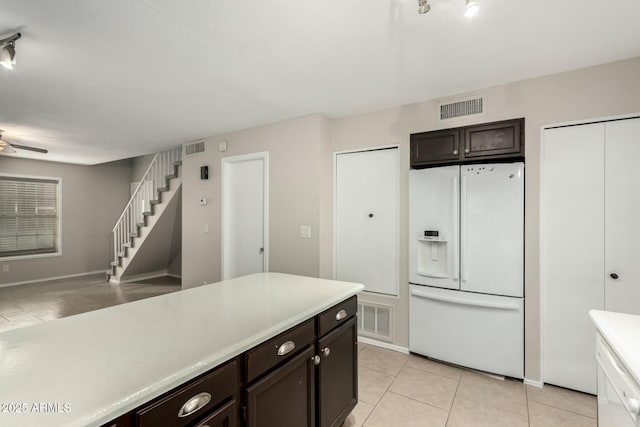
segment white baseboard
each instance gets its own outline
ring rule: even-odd
[[[361,342],[367,344],[384,348],[392,350],[406,354],[409,354],[409,348],[399,346],[385,342],[365,337],[358,336],[358,342]]]
[[[63,279],[79,277],[97,274],[101,273],[106,275],[106,268],[101,270],[73,274],[60,276],[50,277],[32,280],[8,283],[4,284],[0,284],[0,288],[16,286],[30,284],[38,283]]]
[[[542,381],[537,381],[524,378],[523,381],[524,384],[528,385],[541,389],[543,388],[544,384]]]
[[[182,277],[182,275],[180,274],[168,273],[168,271],[166,275],[170,277],[181,279]]]
[[[150,279],[158,277],[167,276],[167,270],[161,270],[154,272],[141,274],[128,277],[123,280],[111,279],[111,283],[118,284],[124,284],[137,281]]]

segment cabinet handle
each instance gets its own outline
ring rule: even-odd
[[[618,274],[614,273],[611,273],[610,276],[612,279],[617,280],[619,278]]]
[[[336,315],[336,320],[339,321],[347,317],[347,314],[345,310],[340,310]]]
[[[453,153],[453,155],[458,155],[458,150],[454,150]]]
[[[315,355],[311,357],[311,359],[314,365],[316,366],[320,364],[321,360],[319,355]]]
[[[211,395],[205,391],[194,396],[185,402],[177,413],[179,418],[187,417],[191,415],[201,409],[208,404],[211,400]]]
[[[291,341],[287,341],[278,347],[278,352],[276,353],[280,356],[283,356],[289,353],[295,349],[295,342]]]
[[[328,347],[324,347],[326,348],[321,349],[321,352],[324,357],[328,357],[330,354],[330,349]]]

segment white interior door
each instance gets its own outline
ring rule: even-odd
[[[540,261],[542,290],[543,342],[543,382],[591,393],[596,393],[596,362],[594,356],[595,328],[587,315],[590,309],[604,309],[604,197],[604,123],[544,130],[544,136],[541,174],[542,182],[541,188]]]
[[[606,141],[605,147],[605,309],[611,311],[640,314],[640,229],[637,225],[640,214],[640,191],[636,188],[640,180],[640,169],[636,163],[640,155],[640,119],[631,119],[609,122],[605,126]]]
[[[239,156],[223,158],[223,263],[223,279],[228,279],[249,274],[268,271],[266,254],[267,248],[267,182],[268,158],[265,153],[259,153],[255,155]]]
[[[397,295],[398,287],[398,148],[337,154],[336,162],[336,279],[364,283],[365,291]]]

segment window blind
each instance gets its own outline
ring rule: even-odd
[[[54,253],[58,251],[58,180],[0,176],[0,257],[48,253]]]

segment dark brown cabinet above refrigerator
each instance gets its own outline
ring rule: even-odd
[[[412,168],[420,168],[453,164],[513,160],[524,160],[524,118],[509,120],[456,128],[411,134],[410,141],[410,164]]]

